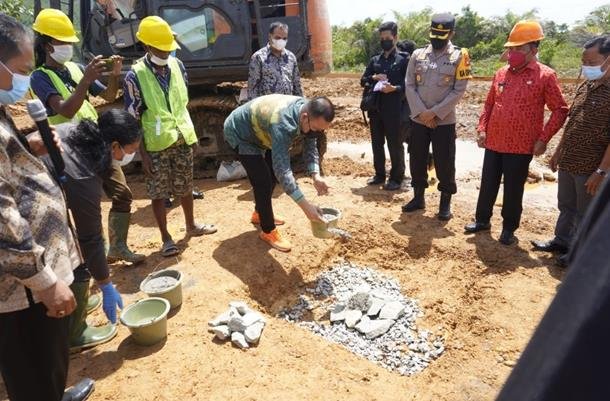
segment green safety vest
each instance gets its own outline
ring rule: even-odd
[[[77,122],[87,118],[97,122],[98,115],[93,105],[85,98],[81,107],[77,112],[72,119],[67,118],[61,115],[57,114],[48,118],[50,124],[56,125],[59,124],[72,121]],[[67,100],[72,94],[58,75],[53,70],[40,66],[37,70],[45,73],[50,79],[53,85],[63,99]],[[83,79],[83,73],[77,64],[73,62],[66,62],[65,66],[68,70],[73,81],[77,84]]]
[[[132,67],[138,80],[142,98],[146,104],[146,108],[141,117],[145,146],[147,151],[156,152],[169,148],[178,140],[180,134],[184,137],[185,143],[190,146],[198,141],[191,118],[187,108],[188,100],[188,91],[180,68],[177,60],[170,56],[168,64],[170,71],[170,80],[168,94],[164,92],[151,68],[145,64],[144,59],[138,60]]]

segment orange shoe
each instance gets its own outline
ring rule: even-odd
[[[260,232],[259,238],[266,242],[272,247],[280,251],[285,252],[290,252],[292,245],[287,239],[283,238],[281,234],[278,229],[275,229],[269,233]]]
[[[255,225],[260,225],[260,216],[258,212],[254,211],[251,218],[251,223]],[[284,225],[285,223],[285,221],[279,218],[275,217],[274,218],[274,222],[276,226],[279,225]]]

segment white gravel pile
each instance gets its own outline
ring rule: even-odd
[[[230,340],[237,348],[246,349],[252,345],[256,345],[259,341],[266,323],[265,319],[257,312],[250,309],[247,304],[241,301],[234,301],[229,304],[229,309],[212,320],[207,323],[209,327],[208,331],[212,332],[219,341]]]
[[[417,329],[415,321],[422,313],[415,300],[404,297],[396,280],[385,276],[370,268],[364,268],[344,262],[320,275],[313,288],[306,289],[306,293],[301,295],[295,305],[283,311],[280,316],[323,337],[329,341],[342,345],[351,351],[391,371],[395,371],[403,375],[409,375],[420,372],[444,352],[444,343],[441,337],[433,338],[428,331]],[[317,320],[311,318],[312,311],[325,311],[324,317]]]

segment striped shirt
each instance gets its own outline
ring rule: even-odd
[[[563,145],[560,151],[559,164],[560,169],[576,175],[589,175],[596,171],[600,164],[607,148],[610,144],[610,79],[604,82],[590,81],[581,84],[577,90],[569,115],[569,119],[564,131]]]

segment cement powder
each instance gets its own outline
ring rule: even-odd
[[[172,277],[166,276],[163,276],[152,279],[145,283],[143,287],[144,292],[149,293],[160,293],[169,290],[177,285],[178,280]]]

